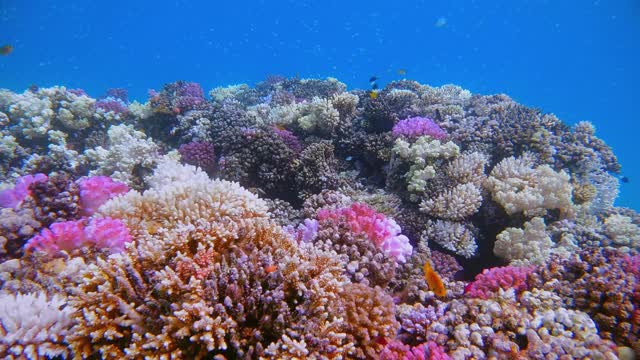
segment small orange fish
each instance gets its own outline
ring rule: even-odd
[[[379,92],[375,90],[373,90],[369,92],[369,94],[370,98],[375,100],[376,98],[377,100]]]
[[[270,273],[274,272],[278,269],[277,265],[272,264],[270,265],[269,265],[264,268],[265,272],[269,274]]]
[[[434,292],[436,296],[441,297],[446,296],[446,289],[442,280],[438,274],[433,269],[429,261],[424,263],[424,277],[430,289]]]
[[[9,45],[5,45],[0,47],[0,55],[1,55],[5,56],[10,54],[13,50],[13,46]]]

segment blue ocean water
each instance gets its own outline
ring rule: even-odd
[[[0,58],[0,87],[20,92],[32,84],[42,86],[63,85],[73,88],[82,88],[95,98],[111,87],[126,87],[132,97],[144,101],[148,90],[179,79],[200,82],[204,88],[239,83],[255,84],[270,74],[306,77],[336,77],[353,88],[366,88],[371,75],[379,76],[381,85],[402,76],[432,85],[453,83],[480,94],[506,93],[517,101],[553,113],[570,124],[587,119],[596,125],[600,137],[613,147],[630,182],[623,185],[618,205],[640,208],[640,168],[636,153],[636,139],[640,131],[635,104],[640,98],[637,87],[640,82],[640,2],[636,0],[588,1],[527,1],[523,0],[499,1],[245,1],[155,1],[63,2],[0,0],[0,43],[13,45],[12,54]],[[406,75],[397,74],[400,69],[406,69]]]

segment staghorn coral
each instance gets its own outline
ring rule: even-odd
[[[45,293],[13,294],[0,292],[0,356],[7,359],[27,359],[31,360],[69,356],[69,350],[65,340],[73,323],[73,313],[78,311],[67,303],[67,299],[61,296],[48,297]]]

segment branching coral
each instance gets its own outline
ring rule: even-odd
[[[421,239],[426,243],[430,238],[445,249],[466,258],[470,258],[475,255],[478,247],[476,241],[475,236],[471,228],[463,223],[440,220],[428,221],[426,228],[421,235]]]
[[[546,232],[546,228],[543,218],[537,217],[524,224],[524,229],[514,228],[509,228],[498,234],[494,249],[494,253],[514,265],[521,264],[543,264],[549,259],[550,251],[554,244]]]
[[[236,184],[223,181],[211,181],[198,170],[168,162],[163,165],[149,182],[154,187],[142,194],[132,192],[112,200],[100,208],[100,213],[121,219],[131,228],[135,240],[123,253],[90,266],[84,274],[83,292],[73,298],[73,304],[84,310],[76,315],[77,324],[68,340],[75,353],[86,357],[98,350],[104,358],[133,358],[144,354],[151,357],[195,357],[219,355],[227,357],[311,357],[331,353],[347,355],[363,354],[379,349],[380,345],[369,340],[378,336],[392,336],[396,329],[391,298],[367,286],[349,288],[340,263],[329,253],[298,244],[280,228],[269,221],[265,203]],[[356,316],[355,306],[366,311],[366,317],[347,322],[346,316]],[[171,180],[190,173],[190,181],[176,182]],[[362,307],[363,298],[372,305]]]
[[[109,176],[116,180],[131,185],[135,182],[134,170],[137,166],[148,167],[152,166],[158,155],[158,146],[142,132],[134,130],[132,126],[122,125],[114,125],[108,129],[108,149],[101,146],[86,150],[84,154],[89,160],[94,169],[89,173],[92,175],[104,175]]]
[[[17,294],[10,294],[3,292],[0,295],[0,356],[9,359],[28,359],[33,360],[46,358],[67,357],[69,353],[66,338],[73,323],[73,315],[76,309],[69,305],[66,299],[60,296],[47,297],[45,293]]]
[[[522,212],[530,216],[545,214],[547,209],[559,209],[567,216],[573,212],[573,204],[571,200],[572,188],[567,174],[563,171],[557,172],[547,165],[543,165],[533,168],[533,160],[529,157],[518,158],[510,157],[503,160],[494,167],[484,185],[491,191],[494,200],[501,204],[509,215]]]

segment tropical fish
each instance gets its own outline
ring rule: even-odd
[[[372,83],[376,81],[377,79],[378,81],[378,77],[374,75],[375,76],[370,77],[369,82]]]
[[[274,272],[278,269],[277,265],[272,264],[270,265],[269,265],[264,268],[265,272],[269,274],[270,273]]]
[[[432,267],[430,261],[426,261],[423,268],[424,272],[424,277],[430,289],[434,292],[436,296],[441,297],[446,296],[446,289],[442,280]]]
[[[379,91],[375,90],[371,90],[369,93],[369,97],[374,100],[378,98]]]
[[[407,69],[400,69],[397,71],[399,75],[405,75],[407,71],[405,70]]]
[[[0,49],[0,55],[4,55],[5,56],[10,54],[13,50],[13,46],[6,44],[8,45],[1,46]]]
[[[378,89],[378,85],[379,84],[375,83],[370,84],[372,85],[372,88],[373,90],[377,90]]]

